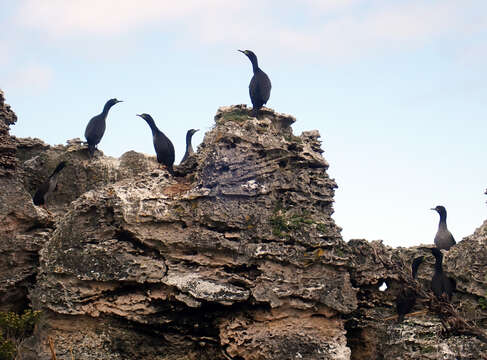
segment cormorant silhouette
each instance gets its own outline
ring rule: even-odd
[[[270,96],[271,88],[271,82],[267,74],[262,71],[258,66],[258,61],[256,55],[252,51],[248,50],[237,50],[243,53],[248,57],[252,64],[253,70],[253,76],[250,82],[249,87],[249,92],[252,104],[253,104],[252,115],[254,117],[258,117],[258,113],[264,104],[266,104]]]
[[[435,258],[436,259],[434,272],[431,283],[431,289],[438,299],[441,299],[445,297],[449,301],[451,301],[452,295],[456,287],[456,283],[454,279],[446,276],[443,271],[442,265],[443,255],[440,249],[436,248],[431,248],[431,251]]]
[[[157,161],[162,164],[165,165],[170,174],[174,176],[173,166],[175,158],[175,152],[174,147],[172,143],[166,135],[158,129],[153,118],[148,114],[145,113],[136,115],[142,118],[147,122],[151,129],[153,137],[153,142],[157,157]]]
[[[66,165],[66,161],[61,161],[57,166],[46,182],[45,182],[39,187],[34,196],[33,199],[34,204],[38,206],[45,207],[47,202],[48,197],[54,192],[57,186],[57,182],[59,174]]]
[[[454,238],[448,229],[446,222],[447,214],[446,210],[444,206],[437,206],[431,210],[437,211],[440,216],[440,220],[437,233],[434,239],[435,244],[438,249],[442,249],[449,250],[452,246],[456,244]]]
[[[416,302],[417,294],[413,289],[407,288],[403,288],[398,295],[396,299],[396,307],[398,315],[398,322],[402,322],[404,320],[404,316],[410,312],[414,306]],[[414,259],[412,265],[412,278],[416,279],[418,269],[424,258],[425,257],[421,256]]]
[[[85,137],[88,143],[88,147],[90,155],[90,157],[93,157],[97,144],[100,142],[104,134],[106,127],[106,119],[109,111],[112,106],[122,101],[115,98],[107,101],[103,109],[102,113],[93,117],[89,122],[86,128],[85,133]]]
[[[181,162],[182,163],[190,156],[194,154],[194,152],[192,146],[192,142],[191,144],[192,136],[200,129],[191,129],[187,131],[186,138],[186,150]]]

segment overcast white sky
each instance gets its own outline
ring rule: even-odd
[[[219,106],[250,102],[247,88],[251,75],[251,64],[237,49],[252,49],[257,55],[261,66],[271,78],[273,86],[269,107],[296,116],[295,133],[319,128],[323,141],[324,155],[330,164],[329,173],[338,183],[334,216],[345,238],[382,239],[393,247],[433,242],[439,216],[427,209],[441,204],[447,207],[450,230],[458,240],[469,234],[487,218],[484,190],[487,186],[485,158],[487,79],[487,5],[486,1],[380,0],[183,1],[69,0],[0,0],[0,86],[20,119],[11,132],[16,135],[38,137],[51,144],[65,143],[67,139],[83,136],[87,121],[99,112],[107,99],[115,97],[126,101],[113,108],[109,116],[106,133],[99,147],[108,155],[118,156],[129,149],[153,154],[150,130],[135,113],[149,112],[176,146],[178,160],[184,153],[184,134],[188,128],[202,128],[193,138],[197,144],[213,122],[212,118]]]

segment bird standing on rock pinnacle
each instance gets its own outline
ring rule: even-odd
[[[157,157],[157,161],[162,164],[165,165],[170,174],[174,175],[173,165],[175,158],[175,152],[174,147],[172,143],[166,135],[158,129],[153,118],[149,114],[143,113],[144,114],[137,115],[146,121],[150,127],[152,132],[153,138],[153,142]]]
[[[187,131],[186,138],[186,150],[181,162],[182,163],[190,156],[194,154],[194,152],[192,146],[192,142],[191,144],[192,136],[200,129],[191,129]]]
[[[107,101],[103,109],[102,113],[93,117],[89,122],[86,128],[85,133],[85,137],[88,143],[88,147],[90,155],[90,157],[93,157],[97,144],[100,142],[104,134],[106,127],[106,119],[109,111],[112,106],[123,101],[114,98]]]
[[[449,250],[452,246],[456,244],[454,238],[448,229],[446,223],[447,213],[445,207],[441,206],[437,206],[431,210],[437,211],[440,216],[440,220],[438,230],[434,239],[435,244],[438,249],[442,249]]]
[[[48,197],[54,192],[57,186],[57,182],[59,174],[66,165],[66,161],[61,161],[57,166],[46,182],[43,183],[36,192],[33,198],[33,201],[36,206],[40,206],[45,208],[47,201]]]
[[[258,61],[256,55],[252,51],[248,50],[237,50],[244,54],[248,57],[252,64],[254,74],[250,82],[249,87],[249,92],[252,104],[253,103],[252,116],[257,118],[259,110],[260,110],[264,104],[266,104],[270,96],[271,88],[271,82],[267,74],[262,71],[258,66]]]

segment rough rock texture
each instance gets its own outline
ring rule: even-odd
[[[221,108],[215,117],[215,126],[206,135],[195,156],[175,170],[179,177],[170,177],[152,157],[128,151],[119,160],[101,155],[89,162],[84,144],[75,139],[62,146],[50,146],[37,139],[16,139],[5,136],[1,139],[16,149],[16,159],[0,158],[0,163],[8,163],[9,181],[2,184],[0,215],[2,219],[0,251],[0,293],[3,309],[20,309],[30,304],[45,314],[33,337],[24,342],[22,359],[51,359],[45,338],[52,337],[59,359],[339,359],[482,359],[487,349],[473,329],[486,329],[487,265],[487,223],[445,254],[445,270],[456,276],[458,290],[451,307],[430,299],[428,292],[434,258],[425,248],[390,248],[377,241],[354,240],[345,244],[331,216],[335,184],[328,176],[316,130],[295,137],[290,126],[295,118],[264,109],[262,119],[251,118],[245,105]],[[412,284],[406,273],[412,259],[420,254],[426,255],[416,285],[425,290],[415,309],[421,312],[399,324],[392,318],[395,314],[394,298],[401,288]],[[47,205],[53,215],[33,206],[30,197],[61,159],[69,162],[59,178],[59,188]],[[453,313],[468,321],[469,328],[459,326]],[[389,285],[385,293],[377,290],[382,281]]]

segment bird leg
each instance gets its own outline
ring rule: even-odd
[[[43,209],[51,216],[53,216],[53,215],[49,210],[45,204],[40,204],[42,205],[38,205]]]

